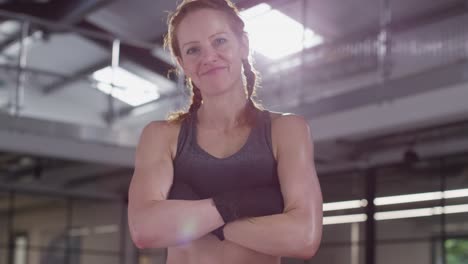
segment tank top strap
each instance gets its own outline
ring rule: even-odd
[[[265,140],[266,144],[273,155],[272,139],[271,120],[270,112],[266,109],[261,111],[261,118],[262,122],[261,129],[262,127],[263,136]]]
[[[193,118],[192,114],[189,114],[186,118],[182,120],[177,143],[177,150],[176,155],[174,159],[174,162],[179,158],[182,153],[187,152],[185,151],[190,145],[192,140],[193,132],[192,133],[193,127]]]

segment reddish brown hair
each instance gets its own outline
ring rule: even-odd
[[[235,5],[229,0],[184,0],[168,18],[168,31],[165,37],[164,42],[165,47],[169,49],[175,61],[181,57],[181,53],[177,37],[177,29],[180,23],[189,13],[200,9],[204,9],[208,8],[223,12],[227,17],[230,24],[231,28],[240,41],[246,33],[244,30],[244,23],[240,17],[239,12]],[[256,91],[258,84],[258,74],[248,59],[242,61],[244,75],[246,82],[246,92],[249,99],[248,110],[253,110],[256,108],[262,108],[262,106],[252,98],[256,96]],[[192,96],[191,103],[187,111],[179,111],[169,114],[168,119],[172,121],[180,121],[196,111],[202,105],[202,96],[199,88],[189,79],[186,80],[187,85],[192,92]],[[246,119],[249,124],[253,120],[253,111],[247,111]]]

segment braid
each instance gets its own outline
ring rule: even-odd
[[[202,103],[202,97],[200,89],[188,78],[186,79],[187,83],[187,86],[192,89],[192,94],[191,103],[189,107],[188,111],[181,111],[181,110],[169,113],[167,116],[167,120],[172,121],[180,121],[186,118],[190,115],[195,113],[200,107]]]
[[[189,113],[193,113],[200,108],[200,107],[202,103],[202,97],[200,89],[190,80],[189,81],[190,85],[192,88],[193,94],[192,98],[192,102],[190,106],[188,111]]]
[[[256,89],[258,85],[258,74],[251,64],[248,59],[243,59],[242,62],[243,66],[243,70],[246,80],[246,86],[248,98],[247,120],[252,126],[256,121],[255,114],[255,110],[259,109],[264,110],[261,104],[257,102],[253,99],[256,95]]]
[[[256,103],[253,98],[254,97],[256,96],[257,80],[257,74],[255,70],[253,68],[251,64],[248,60],[249,59],[243,59],[242,61],[244,72],[245,77],[246,79],[247,93],[250,106],[256,107]]]

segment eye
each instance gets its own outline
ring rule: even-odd
[[[199,52],[199,48],[197,47],[192,47],[188,49],[187,48],[186,54],[191,55],[189,54],[193,54]]]
[[[219,37],[221,38],[217,38],[214,40],[215,44],[215,45],[219,45],[223,44],[227,42],[227,39],[223,38]]]

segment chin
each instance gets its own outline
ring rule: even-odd
[[[201,89],[203,94],[210,95],[218,95],[223,94],[230,91],[232,88],[233,90],[233,85],[232,83],[228,83],[225,81],[218,81],[216,82],[210,82],[210,84],[203,86],[206,88]]]

